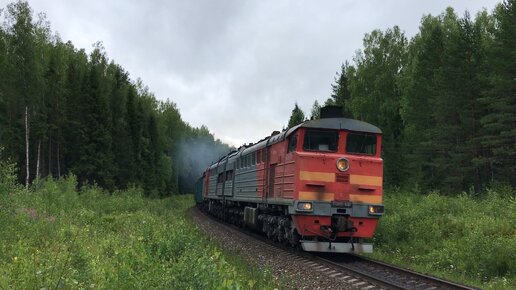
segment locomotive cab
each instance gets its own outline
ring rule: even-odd
[[[305,122],[290,132],[286,160],[294,165],[289,171],[296,177],[294,183],[294,203],[289,208],[293,223],[300,237],[301,246],[308,251],[341,252],[372,252],[372,245],[362,243],[363,239],[372,237],[380,216],[383,214],[382,195],[382,184],[383,166],[381,156],[381,131],[372,125],[355,120],[340,118],[330,118]]]

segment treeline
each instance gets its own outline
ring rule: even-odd
[[[514,0],[507,0],[497,6],[491,15],[485,11],[478,13],[474,19],[467,13],[459,18],[451,7],[438,16],[427,15],[422,18],[419,32],[409,40],[397,26],[385,31],[376,30],[364,36],[363,47],[353,58],[353,64],[344,63],[333,87],[333,93],[326,103],[343,105],[346,116],[370,122],[381,128],[384,134],[383,152],[386,184],[392,186],[408,186],[425,190],[438,189],[447,192],[458,192],[472,189],[479,191],[495,181],[516,185],[516,6]]]
[[[76,175],[81,185],[94,183],[109,190],[131,186],[141,186],[148,195],[164,195],[179,191],[188,191],[204,167],[223,153],[227,153],[229,147],[214,138],[207,128],[193,128],[182,120],[178,109],[174,103],[158,101],[141,81],[132,81],[125,70],[107,57],[100,43],[95,44],[92,52],[88,55],[84,49],[77,49],[69,42],[63,43],[58,35],[52,33],[48,22],[42,14],[33,20],[33,13],[27,2],[19,1],[8,5],[3,14],[4,21],[0,28],[0,134],[1,160],[9,160],[17,165],[19,181],[28,185],[35,179],[51,176],[55,178],[71,173]],[[203,153],[183,152],[191,150],[189,144],[202,145]],[[203,160],[188,158],[203,155]]]

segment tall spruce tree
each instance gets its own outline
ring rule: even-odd
[[[326,105],[337,105],[343,107],[343,116],[347,118],[351,118],[353,117],[352,113],[350,109],[351,103],[351,93],[349,89],[349,74],[354,74],[354,68],[346,61],[341,67],[341,72],[337,74],[335,80],[335,84],[332,84],[332,93],[331,98],[334,100]]]
[[[126,103],[130,85],[128,75],[121,67],[112,61],[107,68],[106,75],[109,84],[108,95],[111,120],[110,133],[113,139],[112,146],[112,151],[114,155],[115,167],[116,167],[115,184],[117,188],[126,188],[129,182],[134,182],[136,169],[135,162],[133,155],[134,149],[127,117],[127,108]]]
[[[305,116],[304,112],[300,109],[297,103],[295,103],[295,106],[292,112],[288,122],[287,128],[291,128],[305,121]]]
[[[409,47],[407,61],[402,73],[400,80],[402,95],[400,112],[404,123],[403,136],[403,150],[406,160],[407,177],[405,183],[415,184],[426,189],[431,188],[434,181],[434,168],[431,163],[431,152],[428,147],[431,141],[429,131],[433,124],[430,102],[436,91],[436,73],[442,64],[443,34],[441,22],[437,17],[425,16],[421,22],[420,31],[412,40]]]
[[[162,174],[168,178],[166,184],[167,191],[177,191],[177,182],[179,177],[179,173],[181,169],[179,160],[181,153],[179,149],[181,141],[185,134],[185,126],[181,119],[181,116],[177,107],[176,104],[167,100],[168,101],[160,103],[160,113],[161,133],[163,137],[164,147],[169,162],[165,162],[164,167],[162,170]]]
[[[506,0],[497,7],[494,14],[496,26],[494,33],[494,40],[489,52],[489,86],[480,100],[488,111],[481,119],[482,129],[482,144],[487,150],[484,160],[489,165],[490,181],[505,181],[515,185],[516,165],[516,57],[515,49],[516,45],[516,0]]]
[[[71,43],[66,43],[67,59],[67,66],[65,92],[65,117],[67,122],[63,129],[64,140],[62,149],[64,156],[64,167],[78,176],[79,180],[86,180],[81,175],[82,172],[87,170],[82,170],[80,162],[80,158],[86,148],[87,140],[85,132],[86,120],[86,111],[81,107],[86,103],[88,68],[88,57],[83,49],[76,51]]]
[[[311,110],[311,114],[310,119],[312,120],[316,119],[320,119],[321,107],[319,104],[317,100],[315,100]]]
[[[114,155],[112,151],[112,138],[110,134],[110,115],[104,79],[102,77],[105,73],[107,60],[101,48],[97,46],[91,54],[91,60],[87,77],[84,80],[84,86],[88,89],[84,90],[83,101],[81,108],[83,112],[82,128],[81,132],[84,136],[83,150],[79,153],[79,162],[75,164],[75,169],[82,182],[97,183],[101,186],[110,189],[114,189],[114,177],[115,173]]]
[[[45,136],[45,143],[41,162],[47,165],[42,168],[42,176],[48,176],[59,177],[61,174],[62,153],[61,148],[64,142],[63,131],[67,123],[65,114],[66,102],[65,96],[66,68],[66,46],[57,38],[55,47],[48,49],[49,61],[45,73],[45,80],[46,116],[47,130]]]

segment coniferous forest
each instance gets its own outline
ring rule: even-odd
[[[158,101],[141,80],[131,80],[127,71],[107,57],[101,43],[95,44],[92,52],[88,55],[84,49],[75,48],[71,42],[64,42],[52,31],[43,13],[35,16],[27,2],[19,1],[8,5],[0,15],[4,20],[0,28],[0,134],[1,160],[8,160],[16,165],[19,182],[28,185],[38,178],[59,177],[73,173],[77,178],[80,185],[95,184],[109,190],[120,189],[135,186],[143,188],[147,195],[167,195],[173,192],[188,192],[201,171],[220,155],[228,152],[228,146],[215,139],[206,127],[194,128],[182,120],[178,109],[172,101]]]
[[[427,15],[422,18],[418,33],[409,40],[398,26],[383,31],[376,30],[365,35],[362,48],[353,59],[353,65],[345,61],[336,77],[332,96],[325,103],[342,105],[346,116],[370,122],[382,129],[384,136],[383,151],[385,183],[390,186],[398,186],[421,190],[440,190],[448,193],[466,191],[478,192],[495,183],[516,185],[516,0],[506,0],[498,5],[492,13],[481,11],[473,17],[467,12],[460,18],[451,7],[438,16]]]

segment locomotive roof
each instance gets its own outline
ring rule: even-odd
[[[327,129],[344,130],[377,134],[381,134],[382,132],[378,127],[363,121],[346,118],[321,118],[323,119],[310,120],[293,127],[288,130],[263,139],[254,144],[240,147],[237,151],[230,152],[228,155],[221,157],[219,161],[211,164],[209,168],[211,169],[217,167],[220,162],[224,162],[227,159],[249,153],[282,141],[297,129],[302,127],[307,128]]]
[[[359,120],[344,118],[324,118],[322,119],[310,120],[296,126],[288,130],[287,136],[297,129],[301,127],[308,128],[333,129],[340,130],[345,130],[361,132],[372,133],[377,134],[381,134],[382,132],[379,128],[373,125]]]

